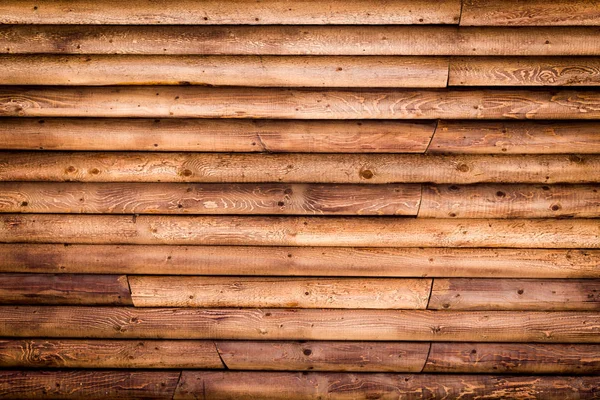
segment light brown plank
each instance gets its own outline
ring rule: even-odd
[[[214,216],[149,216],[22,214],[0,214],[0,242],[11,243],[139,244],[202,245],[286,246],[397,247],[489,247],[536,248],[600,248],[600,219],[555,220],[551,219],[424,219],[385,217],[312,217]]]
[[[237,307],[258,308],[262,307],[285,308],[293,307],[304,308],[321,308],[344,309],[350,308],[373,309],[426,309],[432,285],[432,279],[332,278],[278,278],[256,277],[189,277],[159,276],[129,276],[133,305],[137,307]]]
[[[423,194],[418,216],[430,218],[549,218],[555,217],[568,218],[593,218],[600,217],[600,185],[560,185],[481,184],[477,185],[423,185]]]
[[[532,374],[554,374],[597,375],[600,371],[600,350],[599,345],[572,344],[484,343],[432,343],[427,362],[423,372],[428,373],[483,373]]]
[[[392,2],[377,3],[376,7],[372,4],[359,0],[331,0],[326,3],[318,3],[308,0],[268,0],[264,1],[232,0],[225,2],[213,0],[204,0],[200,3],[193,0],[180,0],[176,3],[166,0],[151,1],[135,0],[124,3],[113,0],[58,0],[42,3],[32,7],[30,2],[22,0],[4,0],[0,6],[0,24],[73,24],[144,25],[153,24],[176,25],[211,25],[226,24],[230,25],[245,24],[253,25],[272,24],[362,24],[370,25],[379,24],[453,24],[458,23],[461,5],[461,0],[446,0],[439,2],[434,6],[427,0],[396,0]]]
[[[591,121],[551,122],[530,121],[526,122],[515,121],[493,122],[458,121],[440,121],[427,152],[432,153],[489,154],[531,154],[600,153],[600,123]],[[578,160],[577,156],[571,155],[573,160]]]
[[[555,0],[551,1],[537,0],[529,0],[525,1],[513,0],[464,0],[462,8],[460,24],[468,26],[480,25],[485,26],[570,26],[600,26],[600,9],[596,1],[582,0]]]
[[[599,343],[600,314],[596,312],[468,311],[382,310],[287,309],[243,309],[153,308],[65,306],[0,306],[0,327],[5,337],[18,338],[34,337],[180,339],[282,340],[347,340],[370,341],[443,341]]]
[[[600,56],[600,44],[597,39],[599,31],[593,27],[541,27],[519,28],[416,26],[222,26],[173,26],[39,25],[1,25],[0,30],[0,53],[11,54],[125,54],[166,55],[372,55],[405,55],[428,56],[432,55],[489,56]]]
[[[430,299],[427,308],[434,310],[561,310],[583,310],[596,311],[600,310],[600,280],[570,279],[565,280],[549,279],[545,280],[537,279],[482,279],[436,278],[433,283]]]
[[[325,215],[409,215],[416,216],[421,197],[421,185],[416,184],[398,185],[327,185],[305,184],[188,184],[166,183],[44,183],[5,183],[0,183],[0,212],[49,213],[164,214],[238,214]]]
[[[221,56],[179,56],[91,55],[81,56],[27,55],[0,55],[0,64],[4,65],[0,73],[0,83],[7,85],[76,85],[95,86],[118,85],[200,85],[274,87],[404,87],[445,88],[448,78],[448,59],[444,57],[371,57],[335,56],[328,57],[244,56],[239,57]]]

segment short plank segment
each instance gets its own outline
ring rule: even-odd
[[[570,279],[566,280],[514,279],[476,279],[436,278],[433,283],[430,299],[427,308],[434,310],[565,310],[579,310],[600,311],[600,280]]]
[[[600,217],[600,184],[592,185],[560,185],[480,184],[476,185],[423,185],[422,199],[418,216],[429,218],[554,218],[595,218]]]
[[[108,215],[0,214],[0,242],[11,243],[139,244],[204,245],[298,246],[385,247],[500,247],[523,248],[600,248],[600,219],[578,219],[570,220],[536,219],[422,219],[385,217],[316,217],[210,216],[153,216],[149,215],[133,216]]]
[[[62,183],[0,182],[0,212],[124,214],[226,214],[249,215],[253,214],[308,215],[395,215],[416,216],[421,196],[421,185],[416,184],[378,185],[328,185],[306,184],[188,184],[166,183]]]
[[[525,122],[517,121],[489,122],[485,121],[440,121],[426,153],[487,154],[567,154],[571,153],[570,157],[575,160],[579,157],[575,154],[591,154],[600,153],[600,123],[591,121],[547,122],[529,121]]]
[[[0,278],[0,304],[29,304],[50,305],[54,304],[69,305],[133,305],[129,289],[127,277],[123,275],[106,275],[34,274],[19,274],[1,273]]]
[[[258,308],[263,307],[286,308],[292,307],[305,308],[323,308],[400,309],[426,309],[431,289],[432,279],[413,279],[317,278],[215,277],[130,276],[129,279],[134,307],[235,307]]]
[[[153,308],[65,306],[0,306],[0,328],[4,336],[12,338],[43,337],[77,338],[168,339],[287,340],[346,340],[369,341],[446,341],[576,343],[600,343],[600,314],[596,312],[489,311],[370,310],[360,309],[345,310],[325,309],[251,309]]]
[[[600,371],[600,348],[596,345],[574,344],[491,343],[437,343],[432,343],[424,373],[456,373],[547,374],[597,375]]]
[[[489,249],[431,248],[276,247],[236,246],[192,246],[98,245],[20,244],[0,244],[0,271],[7,273],[77,273],[100,274],[154,274],[158,275],[295,276],[418,277],[529,278],[600,278],[600,250]]]
[[[4,66],[0,73],[0,81],[5,85],[73,85],[92,86],[123,85],[194,85],[272,87],[400,87],[445,88],[448,78],[448,59],[444,57],[375,57],[333,56],[327,57],[295,56],[170,56],[102,55],[70,56],[48,55],[0,55],[0,64]]]
[[[272,372],[184,371],[173,399],[196,399],[200,396],[216,400],[234,399],[243,397],[267,399],[299,399],[318,398],[330,400],[345,399],[395,399],[399,398],[413,400],[427,398],[443,399],[468,398],[502,399],[511,398],[540,398],[552,400],[589,399],[595,398],[600,387],[600,380],[594,376],[581,377],[539,376],[509,377],[490,375],[373,374],[296,372]]]

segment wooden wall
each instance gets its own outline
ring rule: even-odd
[[[329,0],[178,0],[3,0],[0,4],[0,244],[0,398],[317,399],[600,399],[600,4],[585,0],[397,0],[393,1]]]

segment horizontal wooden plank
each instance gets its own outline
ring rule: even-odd
[[[0,152],[0,181],[53,181],[110,182],[194,182],[203,183],[242,182],[255,183],[334,183],[347,184],[418,183],[425,182],[442,184],[499,183],[600,183],[600,155],[459,155],[383,154],[261,154],[98,152]]]
[[[176,3],[167,0],[151,1],[137,0],[129,1],[125,4],[114,0],[62,0],[39,4],[33,7],[29,2],[22,0],[5,0],[0,6],[0,24],[71,24],[146,25],[150,24],[187,25],[247,24],[251,25],[274,24],[425,24],[453,24],[458,23],[461,5],[461,0],[444,0],[433,6],[426,0],[397,0],[393,2],[377,4],[377,7],[359,0],[330,0],[325,4],[307,0],[269,0],[263,1],[231,0],[224,2],[213,0],[204,0],[200,3],[193,0],[181,0]]]
[[[238,214],[327,215],[405,215],[416,216],[421,198],[421,185],[415,184],[380,185],[328,185],[306,184],[188,184],[166,183],[50,183],[0,182],[0,212],[53,213],[157,214]]]
[[[426,308],[436,310],[585,310],[596,311],[600,310],[600,280],[572,279],[559,280],[555,279],[478,279],[438,278],[433,281],[430,300]]]
[[[563,25],[586,26],[600,26],[600,9],[595,1],[581,0],[554,0],[549,2],[542,0],[529,0],[525,1],[513,0],[470,0],[463,1],[460,24],[468,26],[559,26]]]
[[[123,85],[196,85],[282,87],[406,87],[445,88],[448,78],[448,59],[444,57],[365,57],[343,56],[322,57],[300,56],[147,56],[125,55],[111,56],[95,55],[77,56],[27,55],[0,55],[0,62],[4,67],[0,72],[0,83],[7,85],[79,85],[90,86]]]
[[[488,343],[437,343],[432,343],[427,362],[423,372],[428,373],[483,373],[532,374],[556,374],[597,375],[600,371],[600,350],[597,345],[573,344]]]
[[[422,199],[418,217],[437,218],[548,218],[554,217],[569,218],[589,218],[600,217],[600,185],[562,185],[481,184],[477,185],[423,185]]]
[[[223,216],[153,216],[22,214],[0,214],[0,242],[11,243],[141,244],[199,245],[299,246],[384,247],[490,247],[537,248],[600,248],[600,219],[555,220],[551,219],[424,219],[380,217],[303,217]]]
[[[305,308],[323,308],[342,309],[351,308],[374,309],[425,309],[429,301],[432,279],[332,278],[287,278],[247,277],[196,277],[156,276],[129,276],[133,304],[137,307],[239,307],[258,308],[263,307],[286,308],[292,307]]]
[[[45,244],[20,244],[0,244],[0,271],[7,273],[60,273],[181,275],[341,276],[394,277],[463,277],[490,278],[600,278],[600,250],[580,250],[436,248],[383,248],[211,246],[81,245]]]
[[[485,121],[440,121],[427,152],[431,153],[492,154],[531,154],[600,153],[600,137],[597,133],[600,129],[600,123],[589,121],[547,122],[529,121],[525,122],[517,121],[489,122]]]
[[[427,56],[431,55],[492,56],[600,56],[600,44],[597,39],[598,31],[595,27],[542,27],[518,28],[418,26],[183,26],[172,26],[42,25],[1,25],[0,30],[0,53],[9,54],[125,54],[166,55],[406,55]]]
[[[347,340],[370,341],[447,341],[600,343],[600,313],[595,312],[489,311],[370,310],[358,309],[346,310],[324,309],[238,309],[98,307],[78,306],[0,306],[0,326],[4,337],[16,338],[39,337],[81,338],[206,339],[265,340]]]
[[[596,58],[556,58],[520,57],[501,58],[495,57],[466,57],[464,58],[452,58],[450,62],[448,85],[453,86],[600,86],[600,60]]]
[[[174,399],[195,399],[199,396],[216,400],[241,398],[282,399],[297,399],[318,398],[330,400],[345,399],[418,399],[427,398],[444,399],[467,398],[501,399],[522,397],[527,398],[541,398],[550,400],[594,399],[600,387],[600,380],[594,376],[581,377],[559,376],[536,376],[508,377],[489,375],[392,374],[379,374],[272,372],[184,371],[175,393]]]
[[[92,305],[133,305],[131,298],[127,277],[123,275],[100,275],[40,274],[19,274],[1,273],[0,278],[0,304],[35,304],[46,305],[50,304],[73,305],[85,304]]]
[[[454,90],[378,89],[333,89],[209,87],[191,86],[157,86],[56,87],[0,86],[0,117],[109,117],[176,118],[336,119],[565,119],[600,119],[600,92],[591,89],[550,91],[546,90],[500,89]]]

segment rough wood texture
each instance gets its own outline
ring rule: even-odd
[[[508,377],[488,375],[460,375],[360,374],[280,372],[232,372],[184,371],[175,393],[174,399],[196,399],[200,396],[216,400],[237,399],[243,397],[269,400],[318,398],[327,400],[348,399],[364,400],[371,399],[402,399],[413,400],[427,398],[438,399],[455,399],[460,398],[477,399],[536,398],[552,400],[571,400],[594,399],[600,389],[600,380],[595,376],[580,377],[533,376],[519,377]]]
[[[111,340],[35,339],[0,339],[0,367],[5,368],[158,368],[162,369],[185,368],[195,368],[220,369],[224,368],[213,341],[181,340]]]
[[[565,344],[471,343],[432,343],[427,362],[423,372],[428,373],[489,373],[528,374],[556,374],[597,375],[600,371],[600,349],[598,345],[573,344],[569,345]]]
[[[42,3],[32,8],[31,2],[20,0],[4,0],[0,6],[0,24],[69,24],[146,25],[153,24],[176,25],[190,25],[247,24],[251,25],[274,24],[385,24],[456,24],[460,18],[461,0],[445,0],[432,5],[428,0],[396,0],[392,2],[381,2],[376,5],[359,0],[331,0],[326,3],[318,3],[308,0],[268,0],[264,1],[232,0],[225,2],[214,0],[204,0],[200,3],[193,0],[181,0],[176,3],[166,0],[153,1],[135,0],[124,3],[113,0],[62,0]]]
[[[423,185],[422,199],[418,217],[437,218],[549,218],[555,217],[564,218],[591,218],[600,217],[600,184],[596,185],[519,185],[482,184],[465,186],[459,185]]]
[[[89,25],[85,26],[49,25],[1,25],[0,30],[0,53],[11,54],[126,54],[167,55],[255,55],[408,55],[427,56],[432,55],[487,56],[600,56],[600,46],[597,29],[593,27],[505,28],[466,28],[431,26],[196,26],[117,26]]]
[[[435,310],[579,310],[600,311],[600,280],[571,279],[565,280],[511,279],[476,279],[438,278],[433,281],[430,299],[427,308]]]
[[[326,215],[409,215],[416,216],[421,197],[421,185],[415,184],[399,185],[327,185],[305,184],[218,184],[128,183],[117,184],[105,183],[33,183],[29,182],[9,183],[0,183],[0,212],[49,213],[138,214],[239,214]]]
[[[569,25],[580,26],[600,26],[600,8],[595,0],[554,0],[550,1],[540,0],[529,0],[525,1],[515,0],[463,0],[460,24],[470,26],[553,26]]]
[[[154,308],[63,306],[0,306],[0,329],[5,337],[59,337],[84,338],[207,339],[258,340],[347,340],[370,341],[443,341],[595,343],[600,343],[600,312],[489,311],[370,310],[298,309],[212,309],[190,308]]]
[[[15,399],[98,399],[171,399],[177,384],[181,372],[175,371],[138,371],[134,372],[124,371],[88,371],[74,370],[70,371],[0,370],[0,397]]]
[[[54,87],[0,86],[0,117],[129,117],[152,118],[207,118],[336,119],[580,119],[600,119],[600,93],[596,90],[562,90],[558,91],[510,89],[446,90],[385,89],[315,89],[214,87],[186,86],[165,86]]]
[[[217,56],[115,56],[90,55],[86,56],[53,56],[49,55],[15,56],[0,55],[0,64],[4,65],[0,73],[0,81],[6,85],[83,85],[92,86],[115,85],[196,85],[283,87],[404,87],[445,88],[448,78],[448,59],[444,57],[369,57],[339,56],[327,57],[243,56],[239,57]]]
[[[77,305],[81,304],[94,305],[133,305],[129,289],[127,277],[123,275],[78,275],[60,274],[56,275],[42,274],[17,274],[1,273],[0,278],[0,304],[48,304]]]
[[[547,58],[525,57],[500,58],[495,57],[468,57],[464,58],[452,58],[450,62],[448,86],[600,86],[600,60],[596,58]]]
[[[210,183],[230,182],[329,183],[366,183],[370,184],[393,183],[414,183],[427,182],[441,184],[498,183],[600,183],[600,155],[504,155],[431,155],[409,154],[233,154],[214,153],[68,152],[0,152],[0,181],[49,181],[116,182],[187,182]]]
[[[11,243],[139,244],[204,245],[296,246],[440,247],[583,248],[600,248],[600,219],[581,219],[569,220],[535,219],[504,220],[500,219],[421,219],[385,217],[314,217],[202,216],[149,216],[21,214],[0,214],[0,242]]]
[[[600,153],[600,123],[583,121],[559,122],[539,122],[535,121],[521,122],[514,121],[494,122],[454,121],[440,121],[427,152],[432,153],[489,154],[515,154]],[[578,156],[570,155],[574,160]]]
[[[249,308],[272,307],[326,308],[339,309],[353,308],[372,309],[426,309],[432,285],[432,279],[332,278],[316,278],[216,277],[129,276],[133,304],[137,307],[244,307]]]
[[[280,121],[276,120],[194,119],[129,119],[57,118],[43,119],[17,118],[3,118],[0,127],[0,141],[3,149],[30,150],[100,150],[231,152],[280,152],[329,153],[424,153],[437,123],[425,121],[376,121],[372,120],[354,121],[296,120]]]

